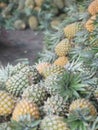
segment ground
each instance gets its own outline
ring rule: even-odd
[[[21,31],[15,30],[11,30],[9,31],[8,31],[1,33],[0,40],[0,62],[4,65],[6,65],[8,63],[12,63],[12,64],[14,63],[16,59],[24,58],[28,58],[30,62],[30,63],[34,63],[38,55],[38,52],[41,52],[43,47],[43,33],[41,32],[35,32],[31,30]]]

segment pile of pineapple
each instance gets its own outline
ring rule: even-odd
[[[1,66],[0,73],[0,123],[1,121],[0,129],[3,130],[98,130],[98,35],[97,37],[98,31],[98,15],[97,17],[98,9],[98,0],[93,0],[95,1],[91,2],[88,8],[88,15],[85,19],[83,14],[83,16],[79,15],[79,19],[73,20],[70,23],[66,20],[64,20],[55,32],[50,31],[46,32],[44,42],[45,44],[43,52],[40,55],[38,62],[30,66],[28,62],[21,62],[13,66],[8,64],[5,68]]]
[[[2,9],[1,14],[2,18],[3,17],[5,24],[7,27],[11,26],[16,29],[22,30],[28,28],[35,30],[39,28],[39,24],[41,29],[46,28],[50,25],[50,27],[58,26],[58,25],[61,21],[65,19],[63,18],[67,16],[64,14],[64,9],[66,5],[66,1],[64,0],[32,0],[8,0],[7,4],[3,2],[1,2],[1,4],[0,8]]]
[[[76,0],[0,0],[0,17],[1,17],[0,21],[1,25],[5,27],[7,29],[14,29],[23,30],[29,28],[33,30],[41,29],[51,29],[55,30],[62,21],[62,20],[67,19],[72,16],[75,17],[75,15],[78,16],[78,13],[76,12],[82,12],[84,11],[84,7],[86,9],[87,5],[86,8],[83,4],[83,6],[80,6],[86,1],[78,0],[80,1]]]

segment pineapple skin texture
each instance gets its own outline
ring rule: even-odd
[[[70,130],[67,125],[63,120],[63,118],[55,115],[48,115],[50,116],[46,116],[42,121],[40,125],[40,129],[43,130]]]
[[[88,8],[88,12],[92,15],[96,15],[98,12],[98,0],[94,0],[89,6]]]
[[[21,101],[17,103],[12,115],[12,119],[18,121],[19,121],[20,116],[28,114],[32,117],[36,118],[34,119],[39,119],[40,117],[39,110],[36,104],[34,103],[30,100],[22,99]]]
[[[96,108],[92,105],[92,103],[85,99],[76,99],[78,100],[73,101],[70,106],[69,109],[69,111],[70,113],[74,111],[74,110],[81,109],[79,110],[84,109],[89,109],[90,110],[89,114],[92,116],[96,116],[97,114]]]
[[[41,74],[45,68],[49,67],[51,64],[46,62],[43,62],[36,65],[36,67],[37,71]]]
[[[54,64],[57,65],[64,67],[68,62],[69,64],[68,58],[64,56],[62,57],[60,57],[54,61]]]
[[[74,23],[67,25],[64,29],[65,36],[69,39],[72,39],[75,35],[80,29],[80,27],[79,23]]]
[[[49,76],[53,74],[60,74],[64,72],[66,70],[62,67],[57,65],[55,65],[54,64],[50,66],[45,69],[44,68],[43,74],[42,72],[43,77],[47,78]]]
[[[45,103],[44,102],[47,98],[47,93],[45,88],[39,84],[35,84],[37,85],[33,85],[25,89],[22,96],[23,99],[30,99],[31,100],[39,106],[41,106]]]
[[[6,83],[6,90],[11,94],[17,97],[21,95],[23,93],[24,89],[28,87],[29,85],[29,81],[27,75],[23,74],[24,73],[21,73],[14,75],[7,80]]]
[[[71,47],[71,46],[68,39],[63,39],[60,43],[59,42],[55,48],[55,52],[59,57],[66,56],[68,53]]]
[[[13,110],[15,105],[15,102],[12,96],[8,95],[10,94],[4,91],[0,91],[0,116],[6,116],[12,113]]]
[[[53,114],[61,116],[66,116],[67,115],[69,106],[60,95],[56,94],[57,95],[51,96],[51,97],[46,100],[48,101],[45,101],[44,105],[43,109],[44,107],[44,111],[48,116],[49,112],[52,114]]]
[[[89,32],[93,32],[95,27],[94,26],[94,21],[96,20],[96,16],[93,16],[86,22],[85,27]]]

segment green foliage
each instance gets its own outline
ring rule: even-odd
[[[80,110],[79,109],[74,111],[73,112],[69,114],[68,118],[68,122],[72,130],[91,130],[90,127],[90,123],[93,123],[91,122],[95,120],[95,117],[93,117],[89,115],[89,107],[88,109],[84,109]]]
[[[20,116],[20,118],[19,122],[13,120],[10,122],[8,126],[12,129],[10,130],[37,130],[39,123],[40,125],[40,120],[34,120],[33,118],[31,119],[30,115],[23,115],[25,116]]]

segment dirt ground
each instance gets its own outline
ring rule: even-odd
[[[12,64],[16,61],[15,60],[22,58],[28,58],[30,62],[30,63],[34,63],[38,55],[38,52],[41,52],[43,47],[43,33],[41,32],[36,32],[29,30],[24,31],[20,31],[16,30],[18,31],[10,30],[12,31],[8,31],[1,33],[0,40],[0,61],[3,65],[7,65],[5,64],[10,63]]]

